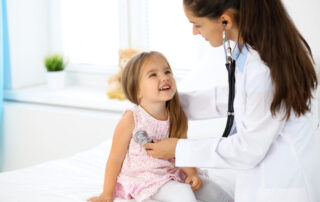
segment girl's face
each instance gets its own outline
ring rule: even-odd
[[[211,19],[204,17],[199,17],[195,16],[191,10],[188,7],[184,6],[184,11],[186,16],[193,25],[193,34],[195,35],[199,34],[214,47],[216,47],[221,46],[223,42],[222,39],[223,26],[221,21],[219,20]]]
[[[151,56],[146,62],[142,68],[141,76],[140,81],[140,87],[139,91],[138,96],[140,103],[165,102],[172,99],[176,92],[176,87],[175,80],[173,76],[172,72],[166,60],[159,56]]]

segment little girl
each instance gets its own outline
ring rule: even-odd
[[[138,131],[143,130],[155,141],[170,137],[182,138],[186,138],[187,126],[187,119],[180,105],[175,82],[170,66],[165,57],[159,52],[152,51],[140,53],[132,58],[125,67],[122,77],[122,84],[126,97],[133,103],[137,105],[126,111],[115,129],[112,146],[106,168],[105,174],[104,189],[100,196],[90,198],[89,201],[95,201],[112,202],[115,197],[126,199],[134,199],[137,201],[150,201],[155,200],[159,201],[182,202],[197,202],[192,190],[197,190],[201,187],[202,182],[195,168],[177,168],[174,163],[174,159],[168,160],[158,159],[148,156],[144,147],[140,145],[133,139],[133,135]]]

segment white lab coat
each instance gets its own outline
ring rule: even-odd
[[[236,73],[236,93],[234,102],[235,120],[233,134],[227,138],[217,138],[190,140],[179,140],[176,149],[176,166],[183,166],[236,169],[240,171],[236,181],[235,196],[235,202],[320,202],[320,131],[317,104],[316,100],[312,100],[311,112],[297,118],[293,113],[288,121],[283,120],[284,110],[273,117],[270,111],[270,107],[273,97],[273,85],[271,80],[269,68],[264,63],[257,52],[250,48],[242,52],[237,60]],[[198,120],[226,116],[228,91],[227,87],[217,87],[209,89],[180,93],[181,103],[189,119]]]

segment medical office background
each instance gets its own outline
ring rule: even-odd
[[[8,39],[3,38],[1,45],[9,62],[6,72],[10,71],[10,78],[5,78],[6,88],[3,92],[4,101],[1,107],[3,111],[1,142],[1,172],[30,166],[49,160],[63,158],[91,148],[105,140],[111,138],[114,127],[121,115],[123,110],[131,104],[127,101],[111,100],[106,95],[108,77],[118,72],[118,49],[135,48],[143,50],[157,50],[164,53],[172,67],[178,83],[178,90],[189,90],[211,85],[220,85],[228,80],[224,65],[223,48],[212,48],[199,36],[192,36],[192,27],[184,15],[182,5],[182,0],[6,0],[6,5],[3,9],[3,19],[7,20],[7,26],[2,26],[2,31],[8,32]],[[320,56],[320,0],[282,0],[294,22],[311,47],[319,68]],[[43,60],[45,56],[52,53],[61,53],[68,61],[66,72],[66,83],[64,88],[59,90],[50,90],[47,86]],[[225,124],[225,118],[220,119],[190,122],[189,137],[200,138],[221,135]],[[199,72],[205,68],[206,75]]]

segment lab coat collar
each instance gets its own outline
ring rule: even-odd
[[[241,72],[243,72],[245,64],[248,54],[249,50],[248,52],[247,46],[243,45],[241,45],[237,44],[235,47],[233,52],[231,56],[233,60],[234,59],[236,61],[236,65]],[[240,50],[239,48],[240,46]]]

